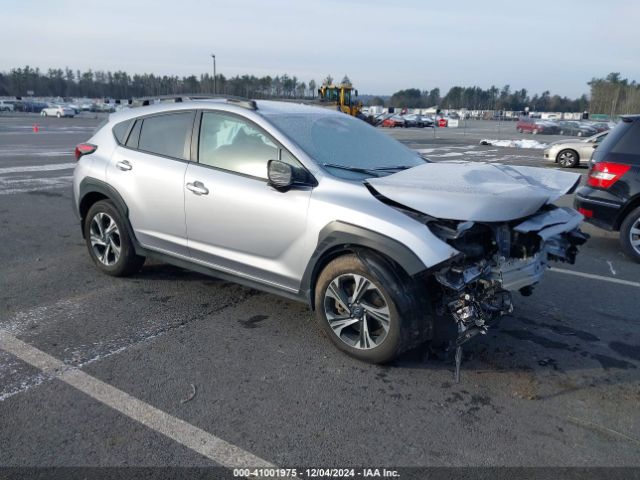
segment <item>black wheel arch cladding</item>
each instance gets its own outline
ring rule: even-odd
[[[427,268],[421,260],[407,247],[396,240],[365,228],[339,221],[334,221],[323,228],[319,235],[317,246],[308,263],[302,278],[300,288],[307,298],[312,309],[315,309],[313,291],[318,277],[322,269],[331,259],[331,253],[337,249],[346,252],[355,252],[360,251],[359,257],[366,263],[362,258],[367,258],[369,262],[373,262],[373,258],[361,253],[366,251],[379,252],[377,256],[389,258],[410,277],[422,272]]]

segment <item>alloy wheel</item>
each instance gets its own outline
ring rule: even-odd
[[[331,330],[340,340],[349,346],[358,349],[372,349],[383,343],[389,331],[391,315],[387,301],[382,293],[371,280],[359,274],[348,273],[340,275],[330,282],[324,294],[324,313]]]
[[[638,218],[632,225],[629,232],[629,240],[632,248],[640,255],[640,218]]]
[[[562,167],[569,167],[574,165],[575,161],[575,155],[573,152],[569,151],[562,151],[558,157],[559,162]]]
[[[90,241],[93,252],[96,258],[105,266],[111,266],[118,262],[121,252],[121,239],[119,230],[117,224],[111,216],[103,212],[99,212],[91,219],[90,230]]]

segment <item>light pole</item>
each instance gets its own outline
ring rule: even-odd
[[[211,54],[211,55],[213,62],[213,91],[214,95],[215,95],[217,91],[216,84],[216,58],[214,54]]]

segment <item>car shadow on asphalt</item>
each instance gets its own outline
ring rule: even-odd
[[[489,329],[488,334],[477,337],[463,347],[462,371],[467,370],[498,374],[502,372],[538,376],[572,377],[570,384],[538,396],[542,398],[557,396],[600,385],[633,381],[640,377],[640,356],[634,353],[640,347],[619,341],[606,343],[592,331],[558,323],[535,312],[505,316],[499,324]],[[395,360],[379,368],[386,370],[425,370],[449,372],[453,380],[455,348],[445,333],[440,332],[440,340],[418,346],[404,353]],[[214,288],[224,288],[229,282],[167,264],[151,261],[134,277],[139,280],[181,282],[200,282]],[[439,317],[438,322],[447,322],[446,318]],[[318,337],[323,336],[318,328]]]

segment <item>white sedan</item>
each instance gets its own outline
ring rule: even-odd
[[[66,117],[75,117],[75,111],[71,108],[65,106],[59,105],[53,105],[43,109],[41,112],[41,116],[45,117],[50,116],[56,116],[57,118]]]
[[[544,151],[544,159],[556,162],[563,168],[571,168],[579,166],[581,161],[588,162],[590,161],[594,150],[606,137],[609,131],[605,131],[582,140],[561,140],[551,143]]]

